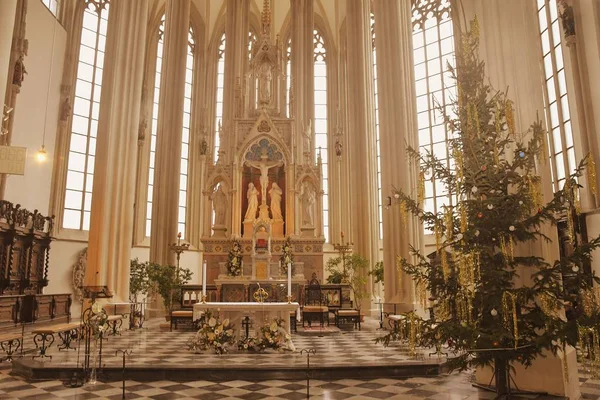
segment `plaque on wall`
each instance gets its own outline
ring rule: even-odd
[[[24,175],[26,157],[27,155],[27,147],[4,146],[0,146],[0,173],[8,174],[13,175]]]

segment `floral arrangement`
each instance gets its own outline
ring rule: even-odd
[[[294,262],[292,251],[291,237],[288,236],[284,242],[282,249],[282,254],[280,258],[281,268],[280,275],[287,275],[288,264],[293,264]]]
[[[291,340],[291,336],[284,328],[284,320],[280,318],[274,318],[272,322],[265,324],[260,330],[257,340],[257,345],[260,350],[272,349],[280,351],[286,350],[295,351],[295,348]]]
[[[238,341],[238,350],[243,351],[255,351],[258,347],[257,343],[257,339],[254,337],[249,336]]]
[[[196,352],[201,351],[214,350],[216,354],[222,354],[227,352],[227,347],[235,343],[233,325],[230,324],[229,319],[227,319],[220,321],[218,312],[214,313],[210,310],[206,310],[202,320],[201,327],[193,339],[189,342],[188,346],[189,350]]]
[[[90,326],[92,330],[93,337],[97,340],[102,338],[104,332],[108,330],[109,327],[108,322],[108,316],[100,303],[94,303],[91,308],[92,312],[88,319],[88,326]]]
[[[227,271],[229,276],[236,277],[242,275],[242,249],[239,241],[234,239],[232,245],[231,249],[228,256],[227,267]]]

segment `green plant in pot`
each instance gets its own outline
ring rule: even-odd
[[[167,317],[169,317],[175,306],[179,301],[181,297],[181,287],[191,280],[192,272],[186,268],[179,268],[179,271],[175,266],[167,265],[163,265],[152,263],[147,264],[147,270],[148,278],[154,291],[155,292],[161,295],[165,309],[167,312]]]
[[[366,282],[367,284],[366,272],[369,268],[369,261],[358,254],[353,254],[345,257],[338,257],[332,258],[327,261],[325,269],[329,274],[327,282],[331,284],[348,284],[351,290],[355,307],[360,310],[362,300],[367,297],[367,293]]]

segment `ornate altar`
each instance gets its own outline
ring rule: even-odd
[[[260,39],[255,43],[245,76],[237,78],[233,114],[224,121],[219,131],[220,145],[217,156],[209,154],[205,155],[204,222],[202,241],[204,248],[204,258],[207,262],[207,282],[212,285],[221,274],[222,263],[226,262],[232,238],[239,239],[243,249],[244,273],[240,279],[276,279],[273,270],[278,264],[284,239],[290,236],[297,262],[302,264],[303,276],[293,277],[304,280],[314,272],[323,279],[323,260],[322,171],[320,158],[315,162],[302,151],[302,140],[311,142],[310,123],[307,132],[296,132],[294,119],[285,116],[284,110],[285,67],[281,56],[282,50],[278,40],[271,41],[270,12],[263,10],[263,31]]]

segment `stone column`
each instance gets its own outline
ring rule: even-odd
[[[409,163],[406,143],[414,147],[418,147],[416,112],[416,99],[414,87],[414,76],[411,17],[411,2],[398,2],[383,0],[373,0],[375,20],[377,60],[380,146],[381,152],[381,172],[384,205],[392,187],[401,189],[406,193],[416,193],[418,170],[416,163]],[[404,222],[398,206],[383,211],[383,240],[385,292],[385,302],[402,303],[399,309],[403,312],[414,309],[413,283],[411,277],[397,269],[395,260],[398,256],[410,259],[409,244],[418,249],[421,244],[422,228],[416,218],[409,218]]]
[[[304,153],[310,153],[310,163],[314,163],[314,121],[312,122],[313,136],[310,149],[303,149],[303,127],[313,120],[314,112],[314,47],[313,40],[314,18],[314,0],[291,0],[291,17],[292,21],[291,46],[291,63],[292,77],[294,81],[294,103],[295,109],[293,113],[296,119],[295,123],[297,151],[296,157],[304,163]]]
[[[578,119],[583,121],[587,128],[579,131],[574,130],[574,144],[581,143],[582,152],[575,152],[578,159],[585,156],[587,150],[592,154],[596,165],[596,171],[600,170],[600,138],[596,130],[600,125],[600,3],[595,0],[580,0],[571,3],[574,12],[575,28],[575,34],[566,40],[572,65],[578,67],[573,70],[573,85],[569,86],[570,82],[568,79],[569,100],[573,103],[572,88],[578,94],[577,111]],[[589,238],[600,236],[600,214],[597,207],[600,202],[600,192],[593,196],[589,190],[589,183],[586,176],[582,193],[582,207],[586,214],[586,222]],[[600,260],[596,254],[592,261],[592,268],[596,275],[600,275]],[[600,188],[599,180],[600,176],[596,175],[596,187]],[[563,45],[563,54],[568,54]]]
[[[12,75],[12,71],[9,71],[9,67],[14,24],[17,4],[17,0],[7,0],[0,2],[0,96],[4,96],[9,75]],[[3,109],[0,112],[0,116],[2,115]]]
[[[183,113],[188,36],[190,21],[190,0],[167,0],[166,7],[164,41],[161,81],[161,88],[159,104],[154,185],[152,205],[152,225],[150,243],[150,260],[162,264],[175,265],[175,254],[169,250],[169,244],[175,242],[178,231],[178,209],[183,117]]]
[[[463,12],[467,22],[477,16],[480,28],[480,59],[485,62],[486,74],[494,88],[501,90],[508,88],[508,97],[515,102],[515,114],[516,130],[525,132],[538,116],[543,119],[543,90],[544,74],[540,59],[541,47],[536,2],[516,0],[507,0],[500,2],[490,2],[486,0],[463,0],[463,7],[460,11],[460,21],[463,21]],[[577,376],[577,367],[574,349],[570,348],[567,352],[569,378],[565,379],[562,359],[549,354],[544,358],[540,357],[527,369],[514,365],[516,369],[515,378],[517,387],[529,391],[542,391],[571,398],[579,398],[579,388]],[[516,253],[527,255],[542,256],[550,262],[559,258],[557,230],[553,225],[542,226],[540,230],[551,239],[550,243],[542,240],[517,246]],[[545,201],[550,201],[553,197],[551,182],[550,166],[548,162],[539,164],[538,173],[542,180]],[[521,271],[519,281],[529,285],[531,273],[527,271]],[[478,382],[488,382],[490,378],[478,370]],[[563,42],[563,52],[567,51]]]
[[[129,294],[129,270],[133,224],[133,213],[135,190],[135,173],[138,123],[139,119],[147,20],[148,4],[146,0],[112,0],[107,36],[107,51],[103,82],[103,93],[101,101],[96,152],[98,162],[95,169],[89,238],[88,263],[85,280],[86,285],[106,285],[114,294],[113,299],[126,300]]]
[[[249,29],[248,26],[249,0],[227,0],[225,33],[226,37],[225,60],[224,83],[223,122],[223,127],[225,131],[224,143],[220,143],[220,151],[225,151],[224,157],[226,162],[232,162],[233,160],[235,145],[235,141],[233,129],[233,120],[235,112],[235,83],[238,77],[243,81],[244,75],[243,67],[247,59],[248,33]]]
[[[348,123],[349,161],[356,166],[351,173],[351,212],[353,216],[350,240],[354,242],[354,251],[374,263],[378,258],[378,240],[376,146],[374,115],[374,93],[371,55],[372,47],[370,27],[370,13],[369,0],[354,0],[347,2],[348,46],[347,63],[348,85]],[[372,289],[371,276],[368,276],[367,288],[370,294]]]

